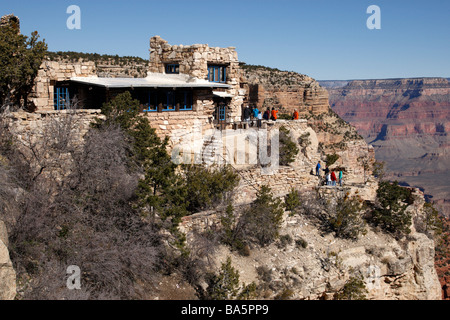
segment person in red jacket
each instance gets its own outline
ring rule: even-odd
[[[336,186],[336,182],[337,180],[334,170],[333,172],[332,170],[331,175],[332,186]]]
[[[299,118],[299,114],[297,110],[294,110],[293,116],[293,120],[298,120]]]

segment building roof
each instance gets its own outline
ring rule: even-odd
[[[233,96],[233,95],[226,92],[220,91],[213,91],[213,95],[224,98],[232,98]]]
[[[73,77],[69,79],[72,81],[89,85],[94,85],[109,88],[128,88],[133,87],[162,88],[166,87],[167,88],[230,88],[230,85],[222,83],[209,82],[209,81],[196,78],[183,74],[172,74],[148,73],[147,78],[104,78],[95,76],[85,77]]]

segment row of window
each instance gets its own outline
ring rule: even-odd
[[[208,68],[208,81],[213,82],[225,83],[226,81],[226,66],[218,65],[209,65]],[[165,73],[168,74],[179,74],[179,64],[166,64],[165,67]]]
[[[148,92],[148,96],[141,94],[138,98],[144,106],[144,112],[152,112],[160,110],[161,111],[184,111],[193,110],[193,97],[191,91],[180,91],[152,91]],[[67,109],[70,105],[70,93],[68,87],[54,87],[54,110],[62,110]]]
[[[162,111],[174,111],[178,110],[183,111],[193,110],[193,103],[192,92],[186,91],[167,91],[165,92],[149,92],[148,102],[149,103],[145,104],[144,112],[153,112],[158,111],[158,107],[159,105]]]

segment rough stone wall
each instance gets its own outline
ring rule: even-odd
[[[35,85],[30,97],[36,108],[41,111],[48,110],[46,111],[54,110],[54,84],[58,81],[68,81],[72,77],[80,77],[97,76],[95,63],[91,61],[65,62],[46,60],[42,63],[39,70],[35,81]]]
[[[179,72],[183,74],[187,74],[195,78],[206,80],[208,75],[208,64],[227,65],[226,76],[226,83],[232,86],[226,91],[233,96],[230,103],[231,111],[231,116],[234,121],[239,121],[241,114],[241,107],[244,101],[246,91],[241,88],[242,74],[239,64],[238,55],[234,47],[223,48],[217,47],[211,47],[207,44],[179,45],[171,45],[159,36],[155,36],[150,39],[150,53],[149,72],[154,73],[165,73],[165,63],[174,63],[179,64]]]
[[[21,140],[25,146],[32,144],[44,143],[38,140],[45,136],[47,128],[52,125],[60,124],[64,121],[67,121],[68,132],[73,135],[74,142],[75,141],[83,142],[83,137],[89,129],[92,122],[97,118],[102,118],[101,111],[99,110],[76,110],[78,111],[66,110],[59,111],[51,110],[44,110],[31,113],[22,111],[8,113],[4,116],[8,119],[10,129],[16,138]]]
[[[7,26],[11,26],[14,28],[16,28],[17,32],[20,33],[20,21],[18,17],[12,14],[10,14],[8,15],[2,16],[0,19],[0,27]]]

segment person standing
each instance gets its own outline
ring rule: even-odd
[[[330,171],[328,167],[328,165],[326,165],[326,168],[324,170],[325,175],[327,175]]]
[[[294,110],[293,116],[293,120],[298,120],[299,118],[299,114],[297,110]]]
[[[263,116],[264,120],[269,120],[270,116],[270,110],[268,107],[266,111],[265,111]]]
[[[336,176],[334,171],[331,171],[331,176],[332,186],[336,186]]]
[[[321,164],[319,160],[316,166],[316,176],[319,176],[320,178],[320,174]]]
[[[275,121],[277,120],[277,116],[278,110],[274,110],[276,109],[273,107],[271,113],[271,120]]]
[[[251,111],[249,107],[250,106],[246,106],[243,113],[244,119],[244,121],[248,122],[250,121]]]
[[[342,182],[343,176],[342,168],[339,172],[339,182],[340,186],[342,186]]]
[[[256,105],[253,107],[253,116],[256,120],[257,119],[260,112],[259,111]]]
[[[260,128],[262,127],[262,117],[263,119],[262,114],[258,109],[257,122],[257,127]]]

